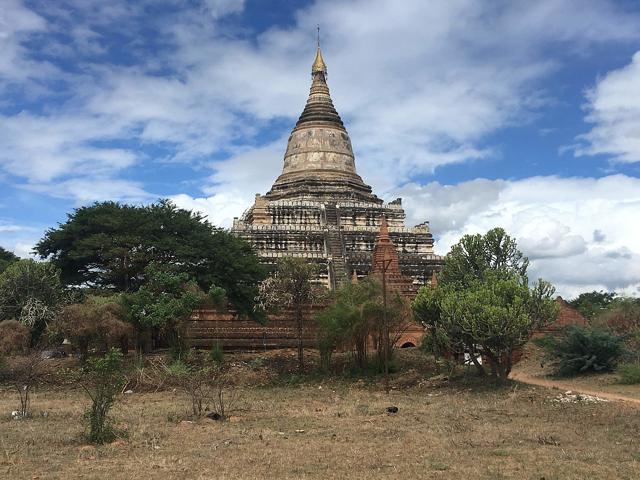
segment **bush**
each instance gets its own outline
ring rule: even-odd
[[[92,443],[101,444],[113,441],[116,436],[116,432],[109,420],[108,415],[116,400],[117,396],[125,382],[125,377],[123,369],[122,354],[116,349],[112,348],[104,357],[100,358],[89,359],[82,371],[82,386],[93,403],[84,415],[88,425],[87,440]]]
[[[620,378],[620,383],[625,384],[640,384],[640,364],[634,363],[626,363],[618,366],[616,372]]]
[[[212,347],[209,353],[209,360],[213,365],[220,366],[224,363],[224,352],[222,342],[216,341]]]
[[[77,303],[63,307],[55,320],[49,324],[47,330],[50,337],[58,341],[69,339],[78,350],[82,360],[86,358],[90,347],[96,347],[105,351],[111,346],[122,343],[122,339],[132,334],[132,326],[124,321],[126,313],[116,297],[110,297],[88,296],[84,303]]]
[[[185,363],[181,361],[176,361],[166,367],[167,383],[186,394],[190,398],[191,415],[196,418],[202,417],[206,411],[211,411],[216,419],[226,420],[231,411],[235,409],[239,398],[236,391],[232,389],[227,375],[220,365],[206,366]]]
[[[576,326],[572,326],[566,330],[564,336],[559,339],[549,341],[546,348],[555,364],[558,374],[568,376],[589,372],[596,372],[613,371],[620,357],[625,353],[624,338],[616,335],[607,329],[595,327],[588,328]]]
[[[31,412],[31,393],[36,384],[42,379],[44,372],[42,367],[43,359],[40,351],[35,350],[28,354],[23,356],[18,356],[8,359],[5,368],[5,374],[7,377],[7,382],[11,384],[19,396],[20,406],[18,413],[19,418],[25,418],[30,416]]]
[[[16,353],[24,353],[28,346],[30,338],[30,332],[28,328],[15,320],[0,321],[0,355],[8,355]]]

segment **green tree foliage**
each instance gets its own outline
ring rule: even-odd
[[[570,326],[562,337],[558,338],[548,336],[543,344],[547,350],[549,355],[553,361],[558,374],[568,376],[591,372],[597,372],[612,371],[620,358],[625,352],[624,343],[624,338],[607,329],[599,327],[590,327]]]
[[[52,321],[60,308],[67,299],[60,280],[59,271],[54,265],[48,262],[39,262],[29,259],[24,259],[11,264],[0,276],[0,321],[14,319],[31,329],[32,343],[38,341],[48,322]]]
[[[85,298],[84,302],[67,305],[62,308],[54,321],[49,324],[47,331],[50,337],[58,341],[68,339],[79,350],[82,360],[86,359],[89,347],[96,347],[106,351],[108,347],[120,342],[131,333],[132,329],[130,324],[125,321],[127,313],[118,296],[105,297],[90,295]]]
[[[550,284],[541,280],[533,288],[529,288],[526,273],[528,261],[517,248],[516,242],[500,228],[489,231],[486,235],[466,235],[452,248],[445,261],[445,266],[436,288],[422,287],[412,306],[416,319],[428,328],[430,341],[436,353],[460,354],[466,351],[482,375],[486,374],[486,365],[481,364],[479,357],[487,361],[492,375],[505,380],[511,371],[513,353],[529,339],[533,331],[556,318],[558,310],[552,298],[554,290]]]
[[[315,283],[317,272],[317,266],[308,262],[303,258],[285,257],[278,262],[277,269],[272,275],[262,282],[259,288],[259,305],[263,310],[293,309],[297,329],[298,347],[298,362],[299,370],[303,371],[304,365],[303,336],[304,332],[304,314],[305,310],[325,295],[324,288]]]
[[[0,246],[0,274],[11,264],[19,260],[19,257],[7,250]]]
[[[144,273],[148,265],[155,262],[173,266],[176,270],[192,277],[205,292],[214,285],[223,288],[229,301],[239,313],[253,315],[258,283],[264,278],[265,273],[256,256],[248,244],[224,231],[214,227],[199,214],[178,208],[170,202],[164,200],[148,206],[134,206],[111,202],[104,202],[77,209],[70,215],[65,223],[47,231],[44,237],[34,248],[42,258],[48,258],[61,269],[63,282],[69,285],[98,287],[123,292],[137,291],[146,279]]]
[[[109,420],[109,414],[126,379],[124,374],[122,354],[117,349],[112,349],[103,357],[89,359],[82,371],[81,384],[91,401],[91,405],[85,414],[88,428],[87,437],[88,441],[92,443],[101,444],[113,441],[116,436],[116,432]]]
[[[595,291],[582,293],[578,297],[568,302],[571,306],[575,308],[586,318],[591,320],[607,310],[608,306],[613,302],[617,295],[615,292]]]
[[[455,285],[456,288],[461,289],[478,279],[482,280],[487,273],[493,275],[496,271],[504,275],[525,278],[529,261],[518,249],[516,241],[512,238],[501,228],[494,228],[483,235],[477,234],[463,236],[457,244],[453,245],[446,258],[445,264],[439,278],[439,282],[448,285]]]
[[[144,272],[146,282],[135,292],[122,295],[122,301],[128,313],[128,320],[134,327],[138,335],[137,344],[137,349],[149,349],[144,345],[145,337],[154,333],[158,333],[166,339],[172,348],[172,353],[178,358],[184,353],[184,344],[182,336],[181,321],[188,317],[192,311],[204,298],[204,294],[187,273],[183,273],[171,265],[152,263],[147,266]]]
[[[369,277],[354,284],[345,284],[335,293],[334,300],[329,306],[317,314],[316,318],[319,330],[319,344],[323,368],[329,368],[332,353],[337,348],[347,349],[353,351],[356,364],[359,368],[365,368],[369,359],[369,345],[373,344],[378,354],[379,365],[382,365],[383,345],[384,337],[382,289],[379,280]],[[387,315],[390,331],[397,334],[403,331],[410,313],[406,302],[397,294],[390,294],[387,309]],[[390,337],[391,348],[396,342],[396,338]]]

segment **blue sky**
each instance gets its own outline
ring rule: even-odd
[[[315,26],[320,23],[332,97],[351,134],[358,171],[383,199],[403,197],[409,225],[429,219],[441,254],[463,234],[504,226],[532,259],[532,275],[551,279],[565,297],[597,287],[640,294],[640,112],[640,2],[628,0],[448,1],[363,1],[121,0],[0,0],[0,245],[26,256],[42,233],[77,206],[108,199],[142,203],[168,196],[184,207],[204,211],[215,224],[226,226],[249,205],[255,193],[264,193],[278,175],[288,135],[307,98],[315,43]]]

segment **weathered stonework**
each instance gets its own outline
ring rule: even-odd
[[[255,202],[240,219],[234,219],[232,232],[248,241],[256,250],[262,262],[274,268],[278,258],[287,256],[302,257],[320,265],[320,281],[332,289],[349,279],[354,270],[359,278],[370,273],[374,247],[382,216],[387,218],[389,236],[397,250],[400,270],[417,286],[427,283],[433,273],[441,268],[442,258],[433,252],[433,237],[426,222],[410,229],[404,226],[405,215],[400,198],[386,204],[372,192],[357,173],[350,138],[332,102],[326,80],[326,67],[319,48],[312,69],[312,85],[307,103],[288,141],[282,172],[266,195],[256,195]]]

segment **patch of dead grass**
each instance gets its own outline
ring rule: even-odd
[[[241,387],[247,409],[232,421],[222,423],[204,419],[192,423],[178,420],[188,411],[188,399],[176,392],[138,393],[124,396],[114,412],[118,425],[128,433],[127,438],[97,448],[83,444],[81,416],[87,404],[80,392],[69,390],[38,390],[34,397],[35,418],[25,421],[10,421],[8,414],[16,402],[11,392],[0,390],[0,478],[200,478],[340,478],[457,478],[580,479],[638,478],[640,474],[640,410],[615,404],[557,405],[547,401],[553,393],[545,389],[525,387],[484,388],[479,391],[467,385],[436,389],[428,385],[394,390],[389,396],[369,385],[329,381],[299,385],[294,388],[267,386],[259,388]],[[398,414],[386,414],[389,404],[399,406]],[[42,410],[49,412],[47,418],[36,414]]]

